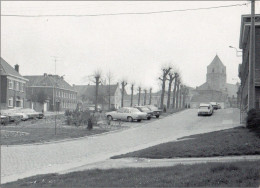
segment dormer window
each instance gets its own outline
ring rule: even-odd
[[[212,73],[214,73],[214,67],[212,70]]]

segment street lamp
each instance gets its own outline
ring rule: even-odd
[[[236,47],[230,46],[228,47],[231,48],[232,48],[236,50],[236,55],[237,57],[241,57],[242,55],[237,54],[240,52],[241,53],[243,51],[238,51]]]

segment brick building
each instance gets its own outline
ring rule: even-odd
[[[1,88],[0,86],[1,91],[0,93],[1,109],[4,109],[18,107],[24,107],[24,104],[26,100],[26,96],[25,85],[28,80],[22,76],[19,72],[19,65],[15,65],[15,69],[10,65],[1,57],[0,70],[0,82]]]
[[[241,20],[240,38],[239,43],[239,48],[242,49],[242,64],[239,65],[239,77],[241,81],[241,85],[239,91],[240,96],[239,96],[241,104],[241,109],[243,117],[243,120],[248,110],[248,85],[249,77],[248,79],[249,63],[249,57],[250,35],[250,29],[251,19],[250,15],[242,15]],[[255,97],[256,95],[255,105],[257,109],[260,109],[260,14],[256,14],[258,15],[255,15]]]
[[[26,87],[26,89],[27,99],[32,102],[31,103],[35,102],[42,103],[47,103],[47,106],[45,110],[56,111],[66,111],[64,110],[69,109],[71,110],[76,109],[77,103],[77,93],[72,86],[67,83],[64,79],[64,78],[57,75],[53,75],[44,73],[43,75],[29,76],[25,76],[29,81]]]

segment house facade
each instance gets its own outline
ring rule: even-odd
[[[226,82],[227,77],[226,72],[226,67],[222,62],[218,56],[217,54],[212,61],[207,67],[207,69],[206,82],[200,86],[196,88],[193,92],[195,93],[192,97],[190,102],[191,108],[198,108],[200,103],[205,103],[216,102],[220,104],[222,108],[237,107],[236,102],[233,101],[237,101],[237,97],[238,85],[236,84],[230,84]]]
[[[249,73],[248,75],[249,67],[249,57],[250,35],[251,19],[250,15],[242,15],[241,20],[240,39],[239,44],[239,48],[242,49],[242,64],[239,65],[239,77],[241,81],[241,84],[239,90],[239,95],[242,115],[242,119],[244,119],[248,110],[248,91]],[[255,86],[254,90],[255,94],[255,105],[256,109],[260,109],[260,14],[256,14],[255,17]]]
[[[9,65],[1,56],[0,71],[0,82],[1,88],[0,96],[1,104],[1,109],[5,109],[19,107],[23,108],[25,104],[26,100],[26,93],[25,86],[28,80],[28,79],[24,78],[19,72],[19,65],[16,64],[14,69],[11,65]]]
[[[65,81],[63,77],[56,75],[55,75],[44,73],[43,75],[29,76],[25,76],[29,81],[26,87],[26,90],[27,98],[30,102],[32,107],[35,102],[43,104],[47,104],[46,105],[42,110],[47,111],[59,111],[72,110],[76,109],[77,105],[77,93],[72,86]]]
[[[102,110],[108,110],[109,108],[109,97],[110,99],[110,108],[114,108],[117,109],[121,107],[121,91],[118,83],[113,85],[99,85],[98,88],[98,96],[97,101],[98,99],[98,105],[101,106]],[[75,85],[73,86],[77,93],[78,102],[82,104],[88,105],[95,104],[96,98],[96,85]]]

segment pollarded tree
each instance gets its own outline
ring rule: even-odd
[[[124,105],[124,97],[125,91],[125,87],[127,84],[127,83],[124,79],[121,83],[122,88],[122,92],[121,103],[121,107],[125,106]]]
[[[134,87],[134,83],[132,83],[131,86],[131,101],[130,105],[132,108],[133,104],[133,97]]]
[[[138,89],[138,107],[140,105],[140,101],[141,93],[141,86],[139,86]]]
[[[97,111],[98,99],[98,92],[100,82],[101,83],[100,79],[101,81],[101,71],[99,70],[97,70],[94,75],[96,87],[95,94],[95,111]]]
[[[169,72],[169,77],[168,82],[169,80],[168,91],[167,105],[167,109],[171,108],[170,107],[171,93],[172,82],[173,82],[175,78],[175,74],[171,72]]]
[[[162,110],[163,108],[164,103],[165,87],[167,79],[167,77],[172,68],[171,66],[170,66],[166,68],[162,68],[162,77],[159,77],[159,78],[162,82],[161,101],[160,106]]]
[[[176,71],[174,74],[175,79],[174,84],[173,94],[172,103],[172,107],[174,110],[176,103],[176,92],[178,80],[179,75]]]

